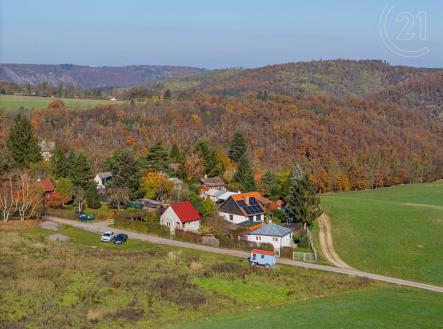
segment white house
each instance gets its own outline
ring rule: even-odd
[[[279,254],[280,248],[285,247],[291,247],[293,244],[293,239],[292,235],[293,233],[292,229],[284,227],[279,225],[273,224],[264,224],[259,228],[250,232],[246,235],[247,241],[254,242],[258,245],[262,243],[268,243],[273,245],[276,252]]]
[[[104,189],[107,182],[112,179],[112,173],[110,172],[100,172],[95,176],[94,180],[97,184],[97,189],[101,190]]]
[[[53,152],[55,149],[55,143],[53,142],[46,142],[45,140],[39,143],[39,144],[41,151],[42,158],[46,161],[48,161],[52,156]]]
[[[210,189],[202,191],[201,196],[204,199],[210,199],[214,202],[220,204],[226,201],[231,195],[240,194],[240,192],[232,192],[218,189],[210,188]]]
[[[243,193],[230,195],[226,201],[222,203],[220,207],[218,212],[221,217],[230,222],[236,224],[242,223],[246,221],[257,222],[264,222],[264,209],[260,201],[261,195],[257,192],[250,192],[248,193]]]
[[[177,229],[186,231],[197,232],[200,227],[200,215],[196,209],[192,206],[191,202],[187,201],[188,202],[178,202],[171,205],[167,208],[165,212],[161,215],[160,220],[160,224],[169,227],[172,233]]]

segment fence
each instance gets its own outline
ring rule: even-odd
[[[309,242],[310,248],[311,246],[312,253],[298,252],[293,252],[293,260],[298,260],[308,262],[317,262],[317,254],[314,243],[313,243],[311,231],[310,231],[308,227],[307,232],[307,234]]]
[[[315,252],[311,253],[299,252],[293,252],[293,260],[296,260],[308,262],[315,262],[317,261],[317,257]]]

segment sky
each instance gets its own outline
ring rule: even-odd
[[[206,1],[188,0],[184,1],[84,0],[0,0],[0,63],[62,64],[66,63],[97,66],[116,66],[138,64],[192,66],[210,68],[243,67],[247,68],[288,62],[343,58],[350,59],[382,59],[394,64],[429,67],[443,67],[443,1],[407,1],[354,1],[240,0]]]

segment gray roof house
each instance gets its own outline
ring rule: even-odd
[[[293,247],[293,241],[292,234],[293,232],[291,228],[287,228],[276,224],[270,223],[272,224],[264,224],[259,228],[248,233],[246,237],[247,237],[247,241],[254,242],[258,245],[262,243],[267,243],[273,245],[278,256],[280,252],[280,248],[285,247]]]

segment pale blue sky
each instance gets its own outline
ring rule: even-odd
[[[443,67],[443,1],[353,1],[349,0],[333,1],[246,0],[200,1],[140,1],[132,0],[118,1],[8,0],[0,0],[0,60],[4,63],[23,63],[105,65],[153,64],[196,66],[210,68],[237,67],[255,67],[269,64],[318,59],[346,58],[357,59],[383,59],[395,64],[435,67]],[[416,58],[409,58],[391,52],[384,44],[379,34],[379,19],[384,7],[396,6],[387,18],[388,35],[399,47],[408,51],[428,47],[430,51],[427,55]],[[396,37],[407,24],[407,18],[396,22],[397,15],[402,12],[410,12],[415,19],[409,32],[415,33],[413,40],[396,40]],[[419,26],[420,10],[427,13],[426,34],[426,40],[418,40]]]

